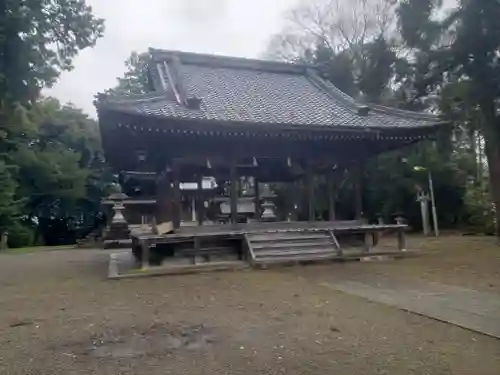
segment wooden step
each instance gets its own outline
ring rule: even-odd
[[[260,257],[254,260],[256,263],[261,264],[284,263],[293,262],[301,262],[314,261],[329,260],[337,257],[334,252],[327,254],[315,254],[317,255],[310,254],[298,255],[283,257]]]
[[[290,234],[292,233],[282,233],[266,234],[252,235],[248,235],[249,240],[254,243],[261,242],[292,241],[311,240],[320,239],[328,239],[329,237],[326,233],[310,233],[302,233],[300,234],[296,233]]]
[[[255,253],[256,259],[271,257],[281,257],[298,256],[302,256],[300,255],[306,256],[311,255],[309,256],[323,255],[321,254],[328,255],[337,255],[332,249],[319,248],[315,249],[307,248],[297,248],[292,250],[284,250],[280,251],[276,250],[262,250]]]
[[[305,242],[306,241],[286,242],[281,241],[279,242],[263,242],[253,243],[253,247],[254,251],[258,251],[264,249],[287,249],[299,247],[303,248],[312,247],[316,247],[333,248],[333,245],[329,238],[325,238],[323,239],[319,239],[315,241],[311,241]]]

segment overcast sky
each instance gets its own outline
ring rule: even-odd
[[[72,72],[64,73],[55,87],[46,92],[64,102],[71,102],[93,116],[95,112],[92,102],[95,93],[102,91],[113,86],[117,77],[124,73],[124,61],[134,50],[140,52],[146,51],[149,47],[246,57],[256,57],[263,52],[271,35],[279,31],[282,26],[283,13],[298,2],[298,0],[106,0],[88,0],[96,15],[106,20],[106,32],[95,48],[82,51],[74,62],[75,68]]]

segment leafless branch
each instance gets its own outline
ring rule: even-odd
[[[395,17],[393,7],[385,0],[304,0],[297,7],[288,12],[286,19],[286,26],[279,35],[285,36],[282,40],[287,40],[286,45],[276,46],[276,35],[269,46],[268,50],[276,48],[283,48],[281,55],[287,55],[291,52],[300,54],[312,49],[319,41],[336,53],[345,50],[355,53],[360,50],[359,46],[363,45],[379,35],[391,36],[395,28]],[[290,46],[292,42],[296,44],[294,47]],[[276,50],[272,55],[277,55]]]

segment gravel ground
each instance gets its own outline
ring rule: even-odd
[[[338,272],[351,274],[360,273],[366,273],[388,275],[394,278],[415,278],[489,292],[500,293],[500,248],[493,237],[445,235],[438,238],[415,236],[409,237],[408,248],[422,250],[424,255],[418,257],[402,259],[397,261],[355,262],[346,264]],[[394,246],[395,239],[390,239],[383,241],[382,246]],[[322,272],[317,269],[314,273],[319,276]],[[328,267],[323,271],[329,273]]]
[[[317,266],[297,267],[291,270],[245,271],[113,281],[105,280],[107,255],[101,251],[75,250],[21,255],[0,255],[0,374],[32,374],[36,375],[77,374],[286,374],[470,374],[500,374],[500,341],[445,324],[337,292],[302,277]],[[343,264],[329,265],[331,273],[343,269]]]

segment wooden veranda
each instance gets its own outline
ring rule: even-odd
[[[143,269],[150,268],[150,251],[170,252],[171,257],[177,261],[197,265],[210,262],[225,261],[243,261],[255,266],[263,266],[274,263],[302,262],[322,260],[338,260],[359,259],[370,256],[392,255],[407,251],[405,233],[406,225],[370,225],[355,221],[292,222],[250,223],[230,225],[211,225],[200,227],[182,227],[173,234],[161,235],[152,235],[148,233],[142,233],[138,229],[132,236],[132,247]],[[377,250],[380,237],[388,233],[397,235],[397,248]]]

